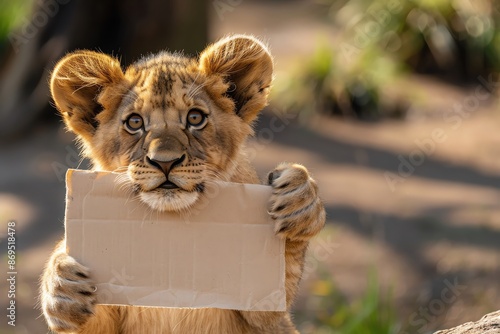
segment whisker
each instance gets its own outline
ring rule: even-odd
[[[188,91],[187,95],[189,99],[193,98],[193,97],[205,83],[202,84],[197,86],[193,91],[192,89],[193,87],[197,81],[200,75],[200,72],[198,72],[195,78],[189,88]]]

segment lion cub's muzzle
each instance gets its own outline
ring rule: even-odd
[[[169,175],[172,169],[176,166],[181,165],[185,158],[185,154],[184,154],[178,158],[175,158],[171,160],[167,161],[151,158],[147,156],[145,158],[145,163],[155,168],[160,170],[165,175],[166,181],[157,188],[170,189],[175,189],[180,187],[169,179]]]

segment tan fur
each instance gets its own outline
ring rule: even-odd
[[[245,154],[245,141],[253,134],[252,123],[266,104],[273,73],[273,61],[267,49],[259,40],[249,36],[238,35],[226,38],[206,48],[197,59],[164,52],[141,60],[122,71],[117,60],[104,54],[88,51],[79,51],[68,55],[57,64],[51,79],[52,96],[68,128],[76,134],[82,145],[84,155],[91,159],[96,169],[123,171],[126,185],[130,186],[139,198],[155,210],[185,211],[204,196],[204,185],[217,179],[243,183],[259,183],[258,177]],[[212,309],[174,309],[96,305],[91,268],[84,267],[66,254],[64,239],[56,248],[48,262],[41,281],[41,308],[52,331],[64,333],[297,333],[288,312],[254,312]],[[285,239],[287,305],[289,310],[296,295],[303,269],[308,242],[324,225],[325,213],[314,181],[302,165],[283,163],[269,174],[268,183],[274,187],[269,209],[278,235]],[[188,113],[195,109],[208,116],[199,126],[187,123]],[[127,119],[131,114],[140,115],[144,125],[136,129],[127,126]],[[173,183],[177,188],[158,187],[166,181]]]

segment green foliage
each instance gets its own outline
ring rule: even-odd
[[[299,322],[301,317],[308,319],[306,323],[302,324],[301,333],[334,334],[396,334],[399,328],[396,318],[396,312],[392,300],[391,294],[381,294],[376,273],[372,272],[368,278],[368,286],[364,295],[358,300],[350,304],[345,297],[338,291],[334,283],[329,275],[323,272],[320,279],[315,282],[312,290],[312,294],[307,302],[307,311],[303,314],[298,315]]]
[[[457,81],[475,81],[477,76],[500,71],[500,2],[493,0],[480,0],[476,1],[456,0],[327,0],[332,27],[339,37],[334,46],[324,43],[320,44],[315,55],[302,63],[300,68],[292,72],[291,78],[277,82],[277,100],[289,107],[305,111],[318,111],[335,114],[352,115],[362,119],[374,119],[390,116],[402,117],[415,99],[411,92],[398,91],[398,83],[405,80],[409,71],[431,74]]]
[[[326,113],[354,116],[366,120],[378,119],[381,115],[398,116],[403,112],[400,107],[405,105],[398,97],[394,97],[384,88],[398,79],[404,72],[404,66],[395,62],[380,52],[379,48],[369,48],[357,57],[349,57],[339,51],[334,52],[331,47],[324,42],[318,48],[310,60],[292,73],[291,78],[283,77],[278,77],[274,91],[275,97],[281,104],[308,114],[318,111]]]
[[[22,24],[23,20],[28,20],[30,10],[33,4],[33,0],[0,0],[0,51],[7,42],[8,44],[8,35],[13,29],[18,28]]]
[[[332,16],[334,21],[343,27],[346,39],[368,39],[366,47],[378,46],[394,57],[395,61],[405,61],[416,70],[434,73],[460,72],[460,79],[474,79],[477,74],[500,69],[500,55],[497,42],[500,32],[500,5],[495,0],[462,1],[442,0],[415,0],[411,1],[397,0],[388,1],[382,0],[369,1],[365,0],[349,0],[337,11]],[[356,10],[363,14],[356,21],[345,14]]]

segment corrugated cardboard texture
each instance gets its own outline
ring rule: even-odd
[[[267,213],[267,204],[272,190],[269,186],[220,183],[207,188],[206,198],[198,203],[189,214],[181,215],[173,213],[153,211],[140,201],[116,180],[119,174],[104,172],[69,170],[67,174],[66,241],[67,252],[82,264],[90,268],[93,279],[97,282],[98,302],[104,304],[137,305],[159,307],[209,307],[229,309],[265,311],[285,311],[285,281],[284,242],[274,235],[272,221]]]

